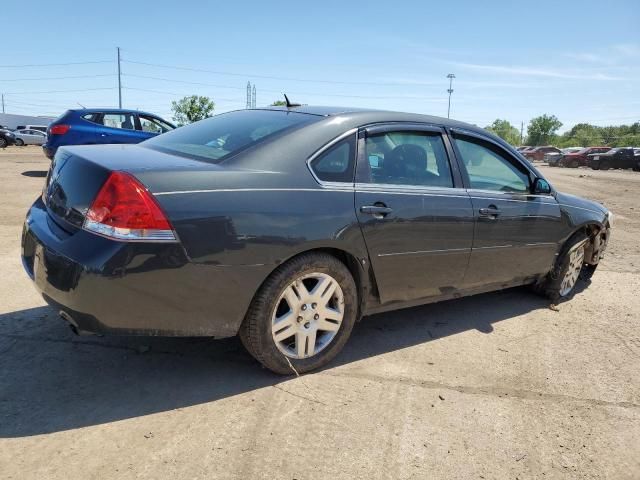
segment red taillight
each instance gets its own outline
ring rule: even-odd
[[[54,125],[49,128],[49,134],[54,135],[63,135],[65,134],[69,131],[70,127],[69,125],[58,124],[60,125]]]
[[[100,190],[87,212],[83,228],[102,235],[121,240],[146,241],[176,241],[171,224],[153,197],[141,183],[129,174],[122,172],[112,172],[107,180]]]

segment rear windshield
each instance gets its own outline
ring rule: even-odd
[[[261,110],[242,110],[215,116],[172,131],[145,141],[140,145],[168,153],[175,154],[213,163],[220,163],[225,159],[241,151],[292,129],[320,120],[321,117],[294,112]]]

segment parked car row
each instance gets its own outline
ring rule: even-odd
[[[635,171],[640,171],[640,148],[626,147],[621,148],[613,148],[604,153],[587,155],[586,165],[595,170],[606,170],[613,168],[626,169],[631,168]]]
[[[28,145],[43,145],[46,141],[47,136],[46,131],[47,127],[39,125],[25,125],[19,126],[14,130],[0,124],[0,148],[5,148],[11,145],[21,146]]]
[[[611,168],[617,168],[626,169],[631,168],[635,171],[640,171],[640,147],[625,147],[613,148],[604,146],[582,147],[569,147],[561,149],[551,146],[532,147],[528,146],[521,146],[516,149],[530,161],[545,161],[550,167],[559,167],[576,168],[584,166],[597,170],[607,170]]]
[[[553,166],[573,168],[577,168],[581,166],[586,166],[587,156],[593,154],[598,154],[607,152],[611,148],[604,146],[602,147],[593,147],[579,148],[576,150],[570,151],[566,151],[562,154],[546,160],[549,166]]]

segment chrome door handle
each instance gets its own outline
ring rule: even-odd
[[[394,210],[390,208],[383,204],[377,204],[373,205],[361,206],[360,209],[361,213],[373,215],[376,218],[383,218]]]
[[[500,215],[500,211],[496,206],[492,205],[489,206],[485,208],[480,208],[479,211],[480,216],[485,217],[491,218],[495,218],[499,216]]]

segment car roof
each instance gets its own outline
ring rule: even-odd
[[[270,110],[295,112],[318,116],[331,117],[348,116],[352,118],[356,118],[364,124],[369,123],[396,122],[408,122],[431,123],[446,126],[444,127],[461,128],[471,130],[477,130],[486,133],[485,130],[475,125],[447,118],[429,115],[413,113],[372,109],[349,107],[315,106],[304,105],[292,107],[280,106],[273,106],[258,108],[255,110]]]
[[[140,110],[130,109],[108,108],[101,108],[96,108],[72,109],[68,111],[79,113],[132,113],[148,115],[158,117],[158,115],[148,112]]]

